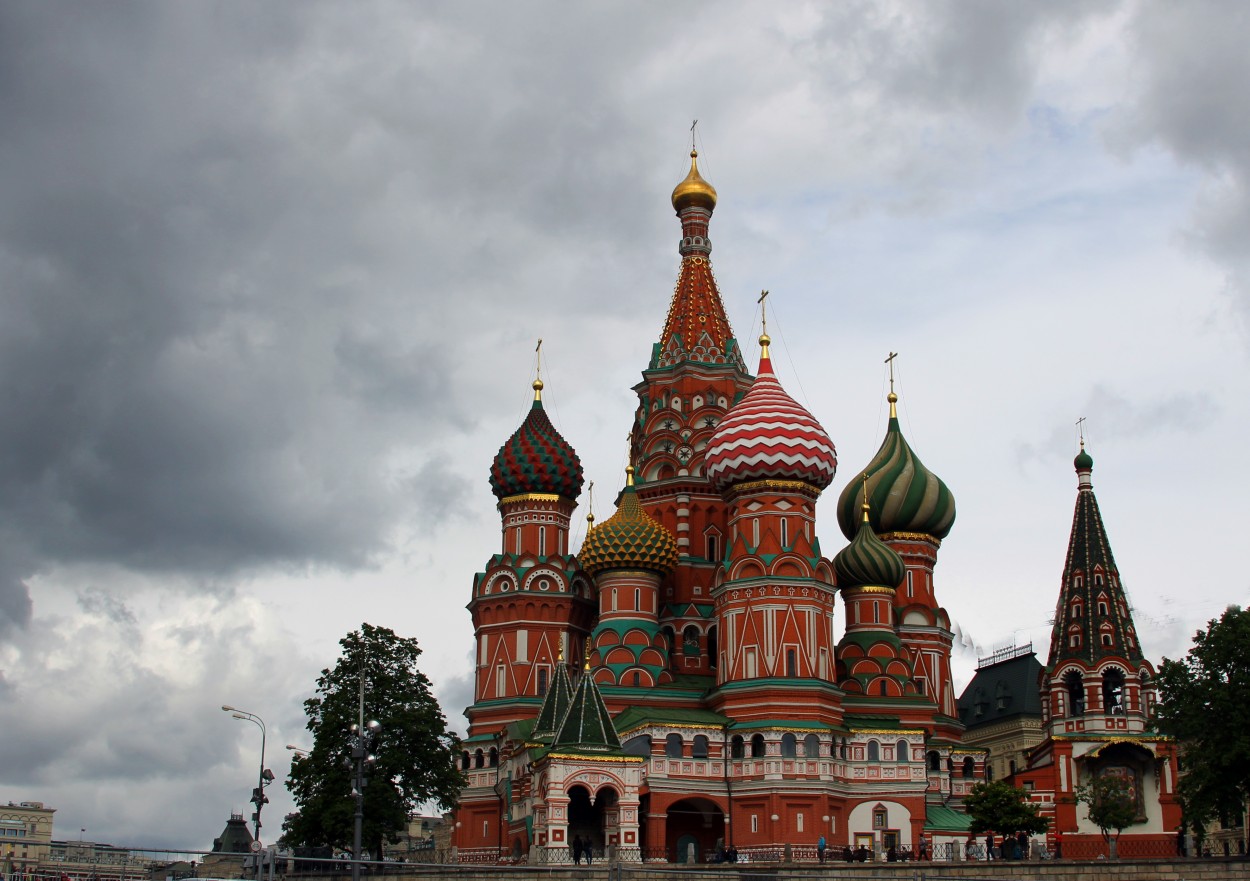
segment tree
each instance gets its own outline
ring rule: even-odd
[[[1187,657],[1176,661],[1164,659],[1157,677],[1159,700],[1154,713],[1154,727],[1177,740],[1184,765],[1178,789],[1186,820],[1200,830],[1210,825],[1215,817],[1239,817],[1250,797],[1250,611],[1230,605],[1218,620],[1209,621],[1206,631],[1197,631]]]
[[[1039,815],[1037,806],[1031,803],[1025,790],[1014,787],[1003,781],[981,782],[974,785],[964,799],[964,809],[972,819],[971,829],[973,833],[992,831],[1007,834],[1024,831],[1030,834],[1044,833],[1048,827],[1048,820]]]
[[[365,720],[377,720],[382,726],[372,749],[376,756],[364,788],[364,842],[375,858],[380,858],[383,838],[393,843],[419,804],[432,801],[445,810],[455,805],[464,779],[454,764],[459,739],[448,730],[442,711],[430,691],[430,682],[415,664],[421,652],[415,639],[398,637],[392,630],[365,624],[339,641],[343,652],[333,669],[323,669],[317,681],[316,695],[304,702],[313,741],[310,753],[294,761],[287,785],[299,810],[285,819],[283,842],[289,845],[330,845],[337,850],[352,847],[355,806],[351,781],[349,728],[358,721],[361,686],[363,682]]]
[[[1114,828],[1117,840],[1123,829],[1138,822],[1138,803],[1126,778],[1115,774],[1094,775],[1075,789],[1074,798],[1077,803],[1085,803],[1088,808],[1088,819],[1099,827],[1104,839],[1109,844],[1112,858],[1116,857],[1116,842],[1109,832]]]

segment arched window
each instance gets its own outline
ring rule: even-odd
[[[483,750],[479,748],[474,752],[474,768],[479,769],[484,767],[485,758]]]
[[[867,761],[877,762],[880,761],[880,748],[878,742],[874,740],[870,740],[867,745]]]
[[[706,638],[708,661],[709,665],[712,669],[716,669],[718,658],[718,628],[714,625],[707,630]]]
[[[910,760],[908,744],[906,740],[900,740],[896,743],[895,750],[895,757],[896,763],[906,763]]]
[[[470,754],[467,750],[462,752],[461,763],[462,770],[468,770],[471,766],[471,758]]]
[[[689,625],[683,631],[682,637],[683,643],[683,655],[690,657],[696,657],[700,654],[699,639],[699,629],[693,625]]]
[[[751,754],[753,758],[763,758],[766,754],[766,749],[765,740],[762,734],[755,734],[751,740]]]
[[[819,746],[820,748],[819,738],[814,734],[810,734],[804,737],[804,756],[808,758],[817,758],[819,755]]]
[[[647,757],[651,757],[652,741],[651,735],[638,735],[627,740],[622,745],[622,749],[626,754]]]
[[[1098,604],[1098,612],[1100,616],[1106,616],[1108,613],[1108,604],[1104,601],[1100,601]]]
[[[537,672],[537,692],[539,696],[545,696],[548,688],[548,669],[545,667],[540,667]]]
[[[489,750],[488,759],[489,767],[497,767],[499,763],[499,759],[498,748],[493,747]]]
[[[709,741],[706,736],[700,734],[693,737],[692,750],[692,757],[702,759],[708,758],[709,752]]]
[[[1071,670],[1062,678],[1068,694],[1068,716],[1074,716],[1084,715],[1085,710],[1085,692],[1081,674],[1075,670]]]
[[[940,755],[936,750],[932,750],[927,753],[928,770],[933,771],[940,771],[941,767],[940,760]]]
[[[743,737],[739,735],[734,735],[731,740],[730,744],[731,750],[731,757],[735,759],[741,759],[745,757],[745,742]]]
[[[665,752],[666,757],[673,758],[681,758],[683,754],[683,740],[681,735],[677,733],[671,733],[666,737]]]
[[[1009,774],[1015,774],[1017,769],[1015,759],[1009,761]]]
[[[1078,618],[1082,616],[1083,609],[1081,604],[1078,602],[1073,604],[1072,611],[1073,617]]]
[[[1104,712],[1114,714],[1124,714],[1123,700],[1124,676],[1123,672],[1117,668],[1110,668],[1103,673],[1103,702]]]
[[[781,753],[783,757],[792,758],[796,757],[797,753],[797,741],[794,734],[788,732],[783,734],[781,744]]]
[[[847,738],[843,737],[841,740],[840,751],[840,758],[844,760],[848,758],[849,747]]]
[[[975,763],[973,757],[965,757],[962,764],[962,777],[968,779],[973,778],[975,771]]]

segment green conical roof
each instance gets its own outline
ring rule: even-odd
[[[669,530],[642,509],[633,481],[633,468],[627,470],[627,484],[616,513],[603,523],[589,530],[577,557],[583,569],[593,575],[609,569],[647,569],[665,576],[674,569],[678,561],[677,542]]]
[[[868,506],[864,505],[860,525],[854,539],[833,558],[833,565],[840,589],[868,585],[895,588],[902,582],[906,572],[905,565],[898,553],[877,538],[870,521]]]
[[[921,533],[940,540],[947,536],[954,522],[956,513],[953,495],[941,479],[927,469],[911,449],[901,432],[895,404],[897,397],[890,392],[891,410],[887,433],[876,455],[862,471],[866,475],[873,530],[878,534],[901,532]],[[838,499],[837,515],[840,528],[847,539],[852,539],[858,530],[861,495],[859,481],[853,481],[843,491]]]
[[[552,682],[547,692],[531,732],[533,738],[543,740],[549,740],[554,737],[561,721],[563,720],[571,703],[573,689],[566,665],[562,660],[557,663]]]
[[[601,694],[587,665],[578,683],[568,711],[557,732],[552,744],[553,749],[564,748],[590,752],[605,752],[621,750],[620,741]]]

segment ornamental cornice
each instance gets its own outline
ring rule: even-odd
[[[924,735],[924,729],[876,729],[851,727],[849,730],[853,734],[909,735]]]
[[[870,595],[888,595],[893,596],[896,592],[896,588],[871,585],[862,585],[851,587],[841,588],[843,594],[852,596],[861,594]]]
[[[882,533],[876,537],[885,542],[894,541],[907,541],[925,543],[929,544],[936,548],[940,548],[941,544],[941,540],[934,536],[925,533],[901,531]]]
[[[801,492],[814,499],[820,496],[822,491],[820,488],[801,480],[774,479],[761,479],[737,484],[730,488],[729,496],[739,496],[750,492],[772,490],[784,492]]]
[[[641,763],[648,760],[642,756],[601,756],[577,753],[548,753],[545,758],[550,759],[575,760],[585,762],[634,763]]]
[[[565,498],[559,494],[549,493],[524,493],[515,495],[504,497],[499,500],[497,507],[501,507],[507,504],[529,501],[550,502],[557,502]]]

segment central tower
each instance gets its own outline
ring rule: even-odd
[[[672,205],[681,223],[680,269],[664,325],[640,384],[634,387],[640,401],[631,431],[631,456],[637,465],[636,490],[641,506],[677,539],[678,564],[659,583],[659,623],[670,645],[669,660],[672,674],[711,675],[717,666],[717,633],[711,592],[716,571],[725,556],[728,531],[727,506],[705,476],[704,459],[707,443],[730,408],[745,394],[752,381],[731,328],[711,267],[710,219],[717,203],[716,191],[698,172],[697,152],[692,149],[690,171],[672,192]]]

